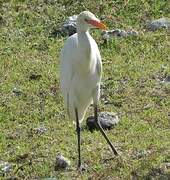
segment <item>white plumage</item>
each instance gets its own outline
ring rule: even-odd
[[[89,33],[88,30],[91,28],[95,28],[106,29],[106,26],[97,19],[93,14],[88,11],[84,11],[78,16],[77,21],[77,33],[69,37],[65,43],[61,53],[60,60],[60,83],[65,105],[67,109],[70,119],[77,121],[78,145],[80,142],[80,132],[79,123],[83,120],[85,112],[92,101],[97,109],[97,103],[99,99],[100,93],[100,85],[102,69],[101,56],[97,45],[95,41]],[[80,151],[79,154],[79,168],[81,163],[80,158]]]
[[[61,82],[61,88],[64,98],[65,106],[67,107],[68,113],[71,119],[75,121],[75,107],[79,108],[78,109],[78,113],[79,121],[82,121],[86,110],[89,105],[92,101],[93,98],[99,100],[99,91],[101,75],[101,71],[102,67],[100,53],[97,44],[91,36],[88,31],[77,31],[79,32],[68,38],[66,42],[62,51],[61,58],[61,72],[60,76]],[[88,12],[83,12],[78,18],[82,17],[82,15],[92,15]],[[77,25],[80,26],[79,22]],[[88,29],[88,23],[87,26]]]

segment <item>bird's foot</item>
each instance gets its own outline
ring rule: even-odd
[[[113,152],[115,156],[119,156],[120,155],[116,149],[114,148]]]
[[[87,164],[82,164],[78,166],[77,169],[80,173],[81,172],[86,171],[88,167]]]

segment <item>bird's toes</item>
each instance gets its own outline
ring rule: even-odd
[[[78,166],[78,168],[77,168],[80,173],[86,171],[87,171],[88,165],[84,163],[85,164],[80,164],[82,165]]]

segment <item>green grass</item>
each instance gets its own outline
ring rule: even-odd
[[[147,20],[169,15],[170,4],[166,0],[158,1],[110,1],[92,1],[88,0],[79,2],[75,1],[39,0],[34,1],[28,0],[8,0],[4,1],[0,1],[0,161],[6,161],[12,164],[12,171],[4,175],[0,175],[0,179],[6,179],[14,177],[18,179],[29,179],[53,177],[60,179],[128,179],[135,177],[138,179],[168,179],[170,176],[170,170],[164,168],[166,162],[170,162],[170,154],[170,85],[161,83],[157,80],[162,80],[166,75],[170,74],[170,45],[169,32],[165,30],[154,32],[144,32],[144,25]],[[75,127],[68,119],[66,112],[63,106],[63,100],[59,88],[59,78],[58,74],[59,58],[59,53],[66,38],[52,36],[52,32],[56,29],[60,27],[65,18],[70,15],[77,14],[86,8],[100,17],[105,14],[105,21],[108,25],[110,29],[117,28],[127,29],[131,27],[138,30],[140,33],[139,37],[127,38],[119,38],[109,41],[107,45],[103,44],[99,31],[93,31],[92,33],[99,45],[103,59],[103,82],[106,87],[103,91],[100,103],[100,110],[116,112],[120,114],[120,122],[113,130],[107,131],[108,135],[119,151],[121,156],[109,161],[105,160],[113,156],[105,141],[97,130],[93,134],[86,130],[82,131],[82,154],[83,160],[88,166],[88,171],[80,174],[75,170],[77,161],[76,138]],[[71,170],[54,172],[54,167],[55,157],[59,151],[66,157],[71,160]],[[36,134],[34,128],[44,125],[48,130],[43,134]],[[35,80],[30,80],[31,74],[36,74],[41,75],[39,79]],[[18,96],[12,92],[15,88],[23,92]],[[160,174],[156,173],[160,169],[164,169],[164,173]],[[93,113],[90,108],[86,116]],[[85,126],[85,122],[81,126]]]

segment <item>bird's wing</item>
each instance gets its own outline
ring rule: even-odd
[[[68,57],[65,57],[64,53],[62,53],[60,59],[61,63],[60,61],[60,82],[61,90],[64,96],[64,99],[66,95],[69,91],[71,80],[73,76],[73,71],[71,62],[70,64],[69,61]]]
[[[101,78],[102,74],[102,64],[100,52],[96,43],[95,42],[96,46],[96,69],[98,77]]]
[[[69,62],[69,60],[67,56],[66,58],[62,52],[60,59],[61,63],[60,61],[60,85],[62,94],[63,94],[65,106],[67,109],[68,114],[70,117],[69,108],[69,93],[71,84],[71,80],[73,77],[73,71],[72,66]]]
[[[97,59],[96,67],[97,73],[97,74],[100,78],[102,74],[102,65],[101,60]]]
[[[91,36],[91,42],[93,49],[92,53],[94,53],[94,57],[96,61],[96,66],[95,67],[96,69],[95,70],[97,74],[96,74],[99,78],[100,80],[102,73],[102,65],[100,52],[98,46],[93,38]]]
[[[74,67],[74,63],[76,54],[77,44],[77,34],[73,34],[75,35],[70,36],[65,43],[63,48],[61,52],[60,59],[60,85],[61,89],[64,99],[65,106],[67,107],[68,115],[69,113],[69,109],[70,90],[72,85],[72,81],[74,77],[75,72]]]

